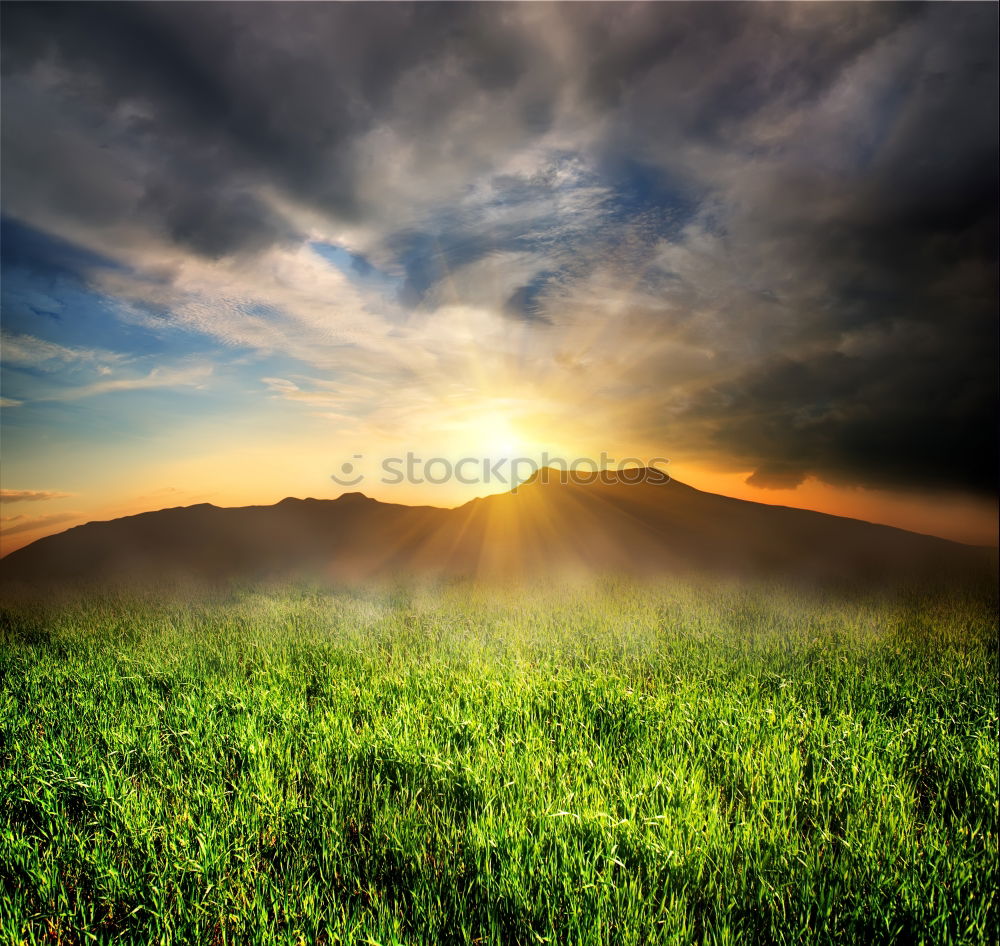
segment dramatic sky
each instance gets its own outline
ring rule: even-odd
[[[412,451],[420,457],[668,456],[676,478],[731,495],[834,511],[983,543],[995,540],[997,366],[997,4],[468,4],[16,3],[2,4],[3,550],[81,521],[200,501],[229,505],[341,493],[329,476],[349,460],[367,477],[359,488],[382,499],[453,504],[503,485],[389,486],[378,482],[380,458]]]

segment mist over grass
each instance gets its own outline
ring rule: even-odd
[[[3,612],[0,648],[0,941],[35,943],[605,943],[992,942],[997,922],[998,787],[996,613],[993,597],[959,592],[843,596],[744,584],[601,581],[567,587],[488,589],[469,584],[327,592],[303,587],[171,597],[108,594],[54,604],[12,604]]]

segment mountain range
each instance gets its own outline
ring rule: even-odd
[[[993,575],[997,550],[966,546],[877,524],[799,509],[761,504],[700,491],[652,470],[584,475],[544,469],[513,491],[479,498],[454,509],[384,503],[352,491],[332,500],[287,498],[271,506],[223,508],[206,503],[139,514],[104,522],[92,522],[40,539],[0,560],[0,577],[7,586],[190,579],[207,581],[313,579],[347,582],[413,576],[448,578],[528,578],[557,574],[595,573],[641,575],[692,573],[769,576],[792,580],[879,583],[901,579],[920,581]]]

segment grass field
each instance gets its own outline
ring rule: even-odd
[[[772,588],[606,583],[583,588],[489,591],[469,586],[370,592],[248,591],[183,602],[134,597],[5,610],[0,648],[0,937],[3,943],[802,943],[995,943],[998,815],[997,631],[993,606],[963,596],[810,599]]]

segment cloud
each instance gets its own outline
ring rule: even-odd
[[[162,388],[201,386],[213,372],[213,365],[205,361],[199,361],[153,367],[145,375],[122,377],[120,372],[141,358],[105,350],[70,347],[31,335],[4,333],[0,339],[0,360],[4,365],[29,369],[60,378],[60,386],[54,389],[50,386],[31,394],[30,401],[70,401],[112,392]],[[96,376],[97,380],[81,383],[74,383],[83,378]],[[10,403],[16,406],[24,402],[23,398]]]
[[[760,468],[746,478],[745,482],[749,485],[768,490],[776,490],[795,489],[805,481],[806,475],[802,470],[795,467],[785,468],[775,464],[770,464]]]
[[[782,489],[812,476],[838,483],[992,491],[996,466],[997,6],[599,4],[412,5],[13,5],[4,14],[4,170],[9,215],[68,240],[59,253],[119,305],[122,319],[153,333],[183,332],[256,356],[293,358],[296,367],[267,368],[269,393],[314,411],[386,425],[413,422],[410,404],[426,410],[516,387],[545,405],[586,392],[587,416],[575,422],[752,473],[752,485]],[[111,356],[19,337],[4,360],[53,372],[68,364],[101,365],[112,374],[74,386],[65,397],[204,382],[207,371],[183,366],[125,378]],[[367,279],[314,250],[331,245],[380,274]]]
[[[16,399],[5,397],[0,397],[0,408],[11,408],[19,406],[24,402]]]
[[[43,529],[50,529],[54,526],[73,521],[81,517],[80,513],[66,512],[34,517],[17,516],[6,518],[0,523],[0,531],[5,537]],[[15,524],[7,525],[8,521]]]
[[[2,489],[0,492],[0,503],[25,502],[45,501],[70,497],[75,494],[63,492],[40,490],[20,490]]]
[[[156,367],[151,370],[147,375],[138,377],[109,379],[77,387],[72,387],[37,399],[51,401],[70,401],[113,392],[131,391],[164,388],[202,387],[214,371],[211,364],[196,364],[190,366],[175,368]]]
[[[122,361],[124,356],[111,352],[92,349],[73,348],[26,334],[5,333],[0,336],[0,361],[13,365],[24,365],[51,371],[61,370],[65,365],[76,363],[92,363],[99,369],[110,368],[110,364]]]
[[[86,17],[69,4],[42,10],[18,8],[5,18],[4,57],[9,75],[7,93],[13,100],[38,88],[26,78],[44,68],[49,89],[58,92],[16,112],[17,144],[8,154],[9,171],[17,180],[30,172],[30,160],[46,156],[47,186],[70,198],[64,206],[72,215],[109,224],[124,217],[125,207],[157,233],[210,258],[252,250],[294,234],[263,191],[276,188],[293,201],[347,219],[360,217],[360,201],[372,197],[364,171],[370,145],[391,113],[407,137],[417,128],[430,131],[467,102],[467,93],[479,89],[494,96],[511,88],[527,61],[520,48],[527,39],[514,18],[468,6],[449,9],[428,5],[343,9],[333,6],[301,7],[291,16],[283,8],[203,7],[178,12],[165,5],[122,10],[105,7]],[[103,175],[95,156],[76,146],[71,152],[85,160],[57,164],[50,148],[28,145],[82,132],[91,123],[115,140],[112,167]],[[444,157],[433,145],[412,155],[418,165]],[[499,114],[480,119],[484,131],[498,124]],[[485,135],[479,146],[487,154],[494,136]],[[82,80],[86,87],[83,101],[75,94]]]
[[[303,389],[298,383],[287,379],[266,377],[261,379],[262,383],[266,386],[271,395],[283,399],[324,407],[338,402],[344,393],[330,390]]]

